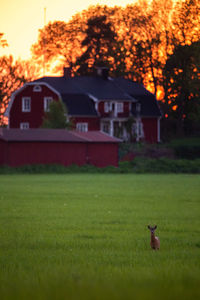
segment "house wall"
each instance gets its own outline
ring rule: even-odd
[[[99,131],[100,129],[100,119],[97,117],[73,117],[69,120],[71,120],[74,126],[74,128],[76,128],[76,124],[79,123],[88,123],[88,130],[91,131]]]
[[[1,156],[0,165],[8,165],[14,167],[22,165],[41,164],[59,164],[67,166],[74,164],[81,166],[81,165],[90,164],[94,165],[98,167],[104,167],[108,165],[118,166],[118,144],[114,143],[90,143],[60,142],[8,142],[2,143],[1,141],[0,146],[0,154],[3,153],[5,154]]]
[[[123,102],[124,106],[123,104],[124,109],[123,113],[118,113],[118,117],[120,117],[124,118],[129,117],[130,113],[129,104],[129,102]],[[106,113],[104,110],[104,103],[107,101],[102,101],[100,102],[99,102],[98,106],[98,110],[100,114],[100,116],[104,118],[109,117],[111,112]],[[118,101],[114,102],[117,103],[117,102]]]
[[[4,165],[6,160],[6,143],[2,140],[0,140],[0,165]]]
[[[149,142],[150,143],[154,143],[158,142],[158,125],[157,118],[142,118],[143,128],[145,137],[145,141]]]
[[[44,97],[53,97],[53,100],[58,100],[58,95],[51,90],[46,86],[45,85],[41,85],[42,91],[40,92],[33,92],[33,89],[34,85],[28,85],[18,94],[16,95],[14,100],[10,111],[9,126],[11,128],[20,128],[20,123],[24,122],[28,122],[29,124],[29,128],[37,128],[41,126],[42,124],[44,113]],[[29,112],[22,112],[22,97],[31,97],[31,111]]]

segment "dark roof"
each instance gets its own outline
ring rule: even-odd
[[[76,116],[74,115],[85,116],[98,116],[97,112],[95,108],[94,102],[90,97],[85,94],[61,94],[63,102],[65,103],[68,110],[68,114],[71,115]]]
[[[141,104],[141,110],[140,115],[144,117],[160,117],[161,115],[161,113],[154,95],[142,95],[137,97],[138,102]],[[132,106],[132,111],[133,115],[136,115],[136,106]]]
[[[0,128],[0,139],[9,142],[92,142],[117,143],[122,141],[118,139],[110,136],[102,132],[96,131],[83,132],[73,131],[69,131],[65,129],[27,129],[29,130],[14,129]]]
[[[78,94],[76,93],[91,95],[99,100],[128,100],[132,101],[134,100],[126,91],[122,89],[117,85],[113,79],[108,79],[106,80],[99,76],[93,76],[95,77],[87,76],[77,76],[68,78],[62,77],[44,77],[36,80],[33,82],[44,82],[49,84],[59,92],[62,94]]]
[[[78,76],[69,78],[61,77],[44,77],[34,81],[35,82],[44,82],[50,85],[60,93],[64,102],[66,103],[70,115],[86,115],[97,116],[94,105],[90,99],[103,100],[113,100],[137,102],[141,102],[141,115],[145,117],[161,116],[161,113],[155,95],[150,92],[141,84],[136,83],[130,80],[122,78],[111,78],[105,79],[100,76]],[[132,113],[135,114],[134,108]]]
[[[120,86],[121,89],[126,90],[126,92],[134,97],[145,95],[154,95],[146,89],[143,85],[132,81],[128,79],[120,78],[115,78],[114,80],[116,85]]]
[[[136,83],[130,80],[125,79],[121,78],[116,78],[115,81],[120,87],[124,89],[141,104],[141,116],[146,116],[150,117],[157,116],[161,116],[161,113],[155,95],[145,89],[145,87],[141,84]],[[135,110],[135,106],[133,106],[132,112],[134,116],[136,114]]]

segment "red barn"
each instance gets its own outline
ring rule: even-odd
[[[66,166],[74,164],[79,166],[89,164],[99,167],[113,166],[118,167],[118,145],[120,140],[112,137],[99,131],[95,132],[93,131],[83,132],[69,131],[62,129],[56,129],[52,130],[46,129],[35,129],[25,130],[0,128],[0,165],[7,165],[13,167],[24,165],[39,164],[60,164]]]
[[[44,77],[32,82],[27,83],[21,88],[13,93],[7,109],[6,114],[9,119],[9,128],[18,128],[22,129],[37,128],[41,126],[44,114],[48,110],[50,101],[62,100],[65,104],[68,111],[68,117],[73,120],[74,125],[76,130],[84,132],[100,130],[107,133],[112,137],[118,137],[126,141],[130,139],[130,136],[134,136],[137,141],[141,139],[151,143],[160,142],[160,121],[161,115],[155,95],[146,90],[143,85],[139,84],[127,79],[109,77],[107,69],[103,68],[97,70],[97,74],[93,76],[79,76],[71,77],[66,67],[63,76],[59,77]],[[131,118],[135,118],[135,123],[131,125],[131,129],[127,130],[127,124]]]

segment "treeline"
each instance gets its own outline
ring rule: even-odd
[[[111,76],[122,76],[141,83],[156,95],[159,100],[163,114],[162,132],[166,138],[171,134],[184,135],[191,135],[199,132],[200,110],[200,91],[199,87],[200,79],[200,0],[167,0],[163,1],[157,0],[148,1],[142,0],[123,8],[118,6],[112,7],[98,5],[89,7],[88,9],[76,14],[68,22],[58,21],[51,22],[39,31],[38,40],[32,47],[32,62],[36,66],[45,66],[45,71],[61,74],[64,65],[71,67],[72,75],[87,75],[92,73],[94,68],[98,65],[109,66]],[[33,72],[33,78],[38,72]]]

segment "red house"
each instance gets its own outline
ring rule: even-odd
[[[64,68],[64,76],[60,77],[44,77],[32,82],[27,83],[21,88],[17,90],[13,93],[7,109],[6,114],[9,120],[9,128],[18,128],[22,129],[39,128],[42,124],[44,113],[48,110],[50,101],[61,99],[67,107],[69,119],[72,119],[76,129],[83,132],[99,130],[113,136],[118,137],[126,141],[130,139],[130,136],[134,136],[137,141],[141,139],[151,143],[160,142],[160,121],[161,115],[155,95],[146,90],[142,85],[127,79],[109,77],[108,70],[104,68],[99,68],[97,74],[93,76],[83,76],[71,77],[68,68]],[[127,125],[132,117],[135,121],[128,130]]]
[[[118,145],[120,140],[112,137],[99,131],[77,132],[79,131],[68,131],[64,129],[35,129],[25,130],[0,128],[0,165],[7,165],[13,167],[24,165],[41,164],[58,164],[66,166],[74,164],[79,166],[88,164],[100,167],[113,166],[118,167]]]

